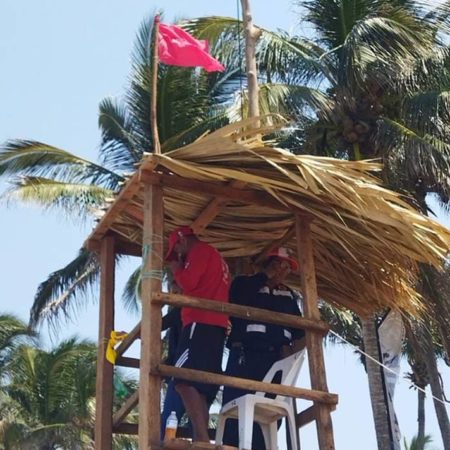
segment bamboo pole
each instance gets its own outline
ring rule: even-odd
[[[159,135],[157,125],[157,92],[158,70],[159,65],[158,46],[159,30],[160,20],[160,16],[156,15],[154,19],[153,36],[153,48],[152,71],[152,78],[151,101],[151,115],[150,119],[151,123],[151,131],[153,140],[154,154],[161,154],[161,150],[160,146]]]
[[[96,408],[95,431],[95,450],[112,450],[112,415],[113,393],[113,366],[106,359],[106,350],[111,331],[114,329],[114,283],[115,259],[114,238],[111,236],[107,236],[101,241],[100,258],[101,277],[100,280],[100,302],[99,325],[99,335],[97,365],[96,388]]]
[[[225,303],[178,294],[174,294],[155,292],[152,296],[153,302],[167,304],[179,307],[188,307],[217,312],[226,314],[232,317],[236,317],[270,323],[300,329],[307,329],[314,330],[321,335],[326,334],[329,330],[328,324],[320,320],[310,320],[306,318],[294,316],[290,314],[279,313],[275,314],[271,311],[229,303]]]
[[[250,7],[250,0],[241,0],[241,3],[243,12],[243,16],[245,39],[245,46],[246,68],[248,84],[249,110],[249,117],[257,117],[260,115],[259,108],[259,90],[257,77],[256,50],[256,44],[261,34],[261,31],[253,25],[252,17]],[[257,128],[258,124],[255,124],[255,128]]]
[[[116,349],[116,355],[117,357],[121,357],[128,349],[133,344],[136,339],[140,338],[141,327],[141,323],[140,321],[120,344]]]
[[[305,318],[312,320],[320,320],[320,314],[317,303],[318,298],[317,293],[313,247],[310,225],[310,221],[296,215],[296,233],[298,257],[300,264],[300,268],[303,297],[304,314]],[[323,351],[323,341],[322,336],[313,331],[306,330],[306,341],[312,389],[328,392]],[[330,408],[321,403],[315,403],[315,411],[316,423],[319,445],[320,450],[335,450]]]
[[[137,391],[130,396],[118,411],[114,414],[113,419],[113,426],[116,427],[120,425],[131,411],[138,403],[139,399],[139,392]]]
[[[263,392],[307,400],[316,402],[320,404],[335,405],[338,400],[338,395],[327,392],[323,392],[318,390],[301,388],[284,385],[268,383],[254,380],[235,377],[197,370],[171,366],[160,364],[155,372],[163,376],[167,376],[192,381],[233,387],[246,390]]]
[[[161,307],[152,301],[152,293],[161,291],[162,264],[163,258],[163,201],[162,190],[159,186],[145,185],[144,190],[143,256],[141,277],[142,281],[142,299],[141,344],[140,378],[139,387],[139,449],[152,450],[159,446],[160,431],[161,377],[154,371],[160,362],[161,348]]]

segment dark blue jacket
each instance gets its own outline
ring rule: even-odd
[[[230,302],[236,304],[264,309],[278,313],[283,313],[301,316],[296,294],[284,284],[271,289],[267,285],[268,277],[263,271],[252,276],[238,276],[233,281],[230,290]],[[247,348],[256,350],[277,349],[294,341],[304,336],[304,330],[238,318],[232,318],[232,330],[228,342],[229,348],[235,343],[241,343]]]

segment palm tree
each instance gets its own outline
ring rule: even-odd
[[[0,314],[0,385],[10,373],[10,366],[11,360],[16,350],[20,345],[30,341],[34,334],[28,327],[27,325],[15,316],[8,314]]]
[[[304,11],[303,21],[313,32],[312,39],[308,36],[290,37],[285,35],[277,36],[263,29],[258,46],[260,77],[262,83],[260,103],[263,112],[267,112],[267,107],[289,114],[295,122],[295,132],[291,133],[287,142],[296,151],[354,159],[380,157],[385,162],[383,179],[389,187],[417,196],[418,187],[424,192],[436,192],[445,203],[448,198],[449,144],[447,128],[449,108],[446,98],[450,79],[448,69],[448,50],[441,39],[448,34],[447,21],[450,16],[447,2],[430,12],[417,2],[406,0],[387,1],[307,0],[299,3]],[[374,384],[379,379],[377,366],[369,371],[372,398],[379,448],[388,448],[387,412],[380,383]],[[212,39],[220,46],[223,37],[235,33],[236,25],[231,19],[205,18],[192,21],[187,27],[200,36]],[[378,359],[378,349],[376,345],[374,324],[372,319],[363,321],[365,351]],[[447,421],[444,416],[441,425],[444,442],[450,442],[445,431]]]
[[[345,0],[308,0],[302,3],[306,23],[313,28],[314,36],[292,36],[263,30],[257,48],[261,84],[260,104],[262,112],[281,112],[293,120],[294,125],[280,136],[295,151],[355,159],[363,157],[381,157],[386,163],[383,178],[388,185],[404,192],[435,191],[445,202],[447,197],[448,146],[446,124],[448,111],[446,93],[449,79],[447,69],[448,51],[441,38],[447,31],[448,9],[446,3],[433,11],[427,11],[415,2],[408,0],[349,1]],[[6,147],[0,160],[0,172],[27,176],[14,190],[14,196],[25,199],[44,199],[46,205],[64,204],[77,197],[65,191],[68,179],[79,181],[78,189],[87,189],[86,182],[103,189],[96,201],[84,190],[81,204],[85,210],[97,205],[119,187],[126,169],[130,170],[143,153],[152,148],[149,130],[149,35],[147,26],[140,34],[130,87],[124,107],[109,100],[101,105],[100,123],[103,133],[101,160],[105,167],[64,159],[73,156],[40,144],[17,142]],[[228,120],[213,107],[222,100],[225,86],[234,91],[242,74],[238,49],[241,37],[239,23],[235,20],[215,17],[190,21],[184,25],[202,38],[209,38],[216,54],[226,66],[237,68],[224,76],[217,75],[204,82],[197,73],[171,68],[161,73],[159,85],[161,91],[159,108],[160,130],[164,150],[189,141],[206,127],[187,114],[189,124],[174,130],[181,121],[169,119],[167,105],[171,102],[192,112],[206,114],[199,118],[208,124]],[[80,264],[75,262],[52,276],[43,284],[36,298],[33,314],[34,321],[58,311],[68,312],[76,291],[74,286],[86,287],[95,279],[97,263],[88,252],[79,254]],[[187,95],[180,101],[181,90],[167,89],[170,79],[200,86],[199,93],[205,94],[206,106],[186,104]],[[246,113],[245,91],[227,114],[233,119]],[[27,154],[28,148],[38,153]],[[68,185],[72,194],[75,187]]]
[[[19,444],[33,446],[41,450],[50,450],[58,447],[89,448],[92,413],[90,404],[95,393],[95,369],[96,349],[94,345],[84,341],[79,342],[75,339],[69,339],[48,352],[33,346],[24,345],[18,348],[11,362],[12,367],[10,380],[3,388],[15,410],[16,415],[23,427],[23,433],[19,439]]]
[[[95,411],[96,346],[88,341],[81,341],[73,338],[62,342],[52,350],[46,351],[36,346],[22,345],[16,348],[11,358],[11,369],[8,379],[1,385],[2,419],[0,426],[0,449],[17,449],[34,448],[38,450],[74,449],[94,449],[93,435]],[[133,448],[134,439],[119,437],[115,443],[115,450]],[[131,394],[136,384],[124,378],[116,372],[117,379]]]
[[[0,176],[7,177],[10,187],[3,195],[3,199],[37,203],[46,209],[58,209],[73,217],[94,217],[106,200],[119,190],[126,178],[146,152],[152,152],[153,144],[150,130],[151,70],[151,43],[153,16],[144,21],[138,33],[132,60],[132,68],[127,91],[121,100],[106,98],[99,105],[99,125],[102,135],[98,163],[92,162],[50,145],[30,140],[18,140],[7,142],[0,149]],[[158,123],[163,152],[191,142],[208,130],[216,129],[228,122],[223,103],[229,96],[240,71],[232,67],[223,73],[210,75],[191,69],[161,66],[158,76]],[[30,325],[35,326],[45,318],[57,325],[58,315],[70,315],[73,309],[77,308],[91,286],[97,282],[99,274],[99,266],[96,255],[82,248],[74,260],[52,274],[38,288],[31,311]],[[125,300],[135,306],[136,297],[134,285],[125,292]]]

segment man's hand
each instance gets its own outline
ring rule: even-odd
[[[174,273],[180,269],[184,268],[184,264],[182,260],[178,259],[176,260],[174,260],[170,261],[170,268],[172,272],[173,273]]]

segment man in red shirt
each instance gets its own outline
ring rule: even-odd
[[[228,303],[228,295],[230,280],[228,267],[218,251],[208,244],[199,240],[189,226],[183,226],[172,231],[169,237],[169,247],[166,257],[176,282],[182,289],[185,295]],[[223,372],[221,367],[225,337],[228,324],[228,316],[220,313],[184,307],[181,312],[183,328],[177,351],[175,366],[217,373]],[[209,442],[208,432],[209,412],[208,405],[213,402],[219,386],[203,383],[191,382],[175,378],[176,391],[180,394],[193,427],[193,440],[198,441]]]

